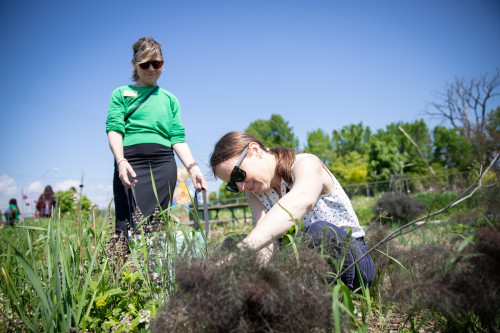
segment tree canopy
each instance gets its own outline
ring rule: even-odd
[[[283,117],[277,114],[272,114],[269,120],[258,120],[254,121],[247,127],[246,132],[253,135],[260,140],[261,140],[266,147],[276,147],[280,146],[298,150],[299,146],[299,140],[295,135],[292,128],[287,121],[284,120]]]

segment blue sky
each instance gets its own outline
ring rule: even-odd
[[[155,2],[121,1],[6,1],[0,12],[1,59],[3,80],[0,84],[1,139],[0,188],[0,209],[5,209],[11,197],[21,198],[21,192],[36,197],[46,183],[63,191],[79,183],[84,173],[84,194],[103,208],[111,200],[112,158],[105,133],[105,122],[110,95],[114,88],[130,83],[131,45],[141,36],[152,36],[162,43],[166,66],[158,85],[175,94],[180,101],[189,144],[196,158],[209,177],[208,159],[214,144],[228,130],[243,130],[255,119],[268,119],[272,113],[278,113],[287,120],[303,145],[308,131],[320,128],[329,133],[346,125],[362,122],[375,130],[397,121],[429,120],[423,113],[428,103],[435,100],[434,93],[459,76],[470,77],[493,72],[500,64],[500,2],[496,0],[348,1],[160,1]],[[220,183],[210,182],[209,189],[214,190]]]

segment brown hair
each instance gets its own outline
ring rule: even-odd
[[[161,48],[161,44],[157,42],[157,41],[150,37],[142,37],[132,45],[133,53],[133,58],[136,63],[140,63],[148,61],[156,55],[159,54],[162,59],[163,59]],[[140,79],[137,70],[134,65],[134,68],[132,78],[133,81],[136,82]]]
[[[276,166],[275,173],[287,182],[292,183],[291,174],[291,168],[295,160],[296,153],[294,150],[284,147],[266,148],[262,142],[252,135],[244,132],[239,132],[233,131],[224,135],[215,145],[214,150],[210,158],[210,166],[215,174],[215,167],[221,163],[233,157],[237,156],[252,142],[257,143],[260,147],[260,148],[274,156],[276,160]]]
[[[47,185],[44,190],[44,193],[48,193],[52,194],[54,193],[52,187],[49,185]]]

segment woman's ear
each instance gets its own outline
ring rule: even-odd
[[[255,142],[252,142],[248,145],[249,149],[250,150],[251,150],[255,152],[258,152],[260,150],[260,146]]]
[[[262,158],[262,153],[263,153],[261,148],[259,144],[255,142],[251,142],[248,146],[250,151],[251,150],[254,153],[260,158]]]

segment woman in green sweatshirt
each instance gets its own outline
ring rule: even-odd
[[[181,119],[181,112],[178,100],[172,93],[158,87],[157,81],[161,74],[164,62],[160,44],[152,38],[143,37],[133,44],[133,84],[117,88],[112,93],[106,125],[106,129],[110,147],[115,159],[113,185],[115,200],[116,221],[115,228],[117,233],[123,233],[128,237],[128,230],[136,227],[132,217],[138,207],[141,212],[137,215],[150,216],[157,208],[166,209],[171,203],[177,179],[177,168],[174,156],[174,151],[190,173],[192,181],[197,191],[207,188],[207,183],[186,142],[184,129]],[[150,170],[152,170],[159,201],[159,208],[153,189]],[[130,191],[133,185],[135,191]]]

